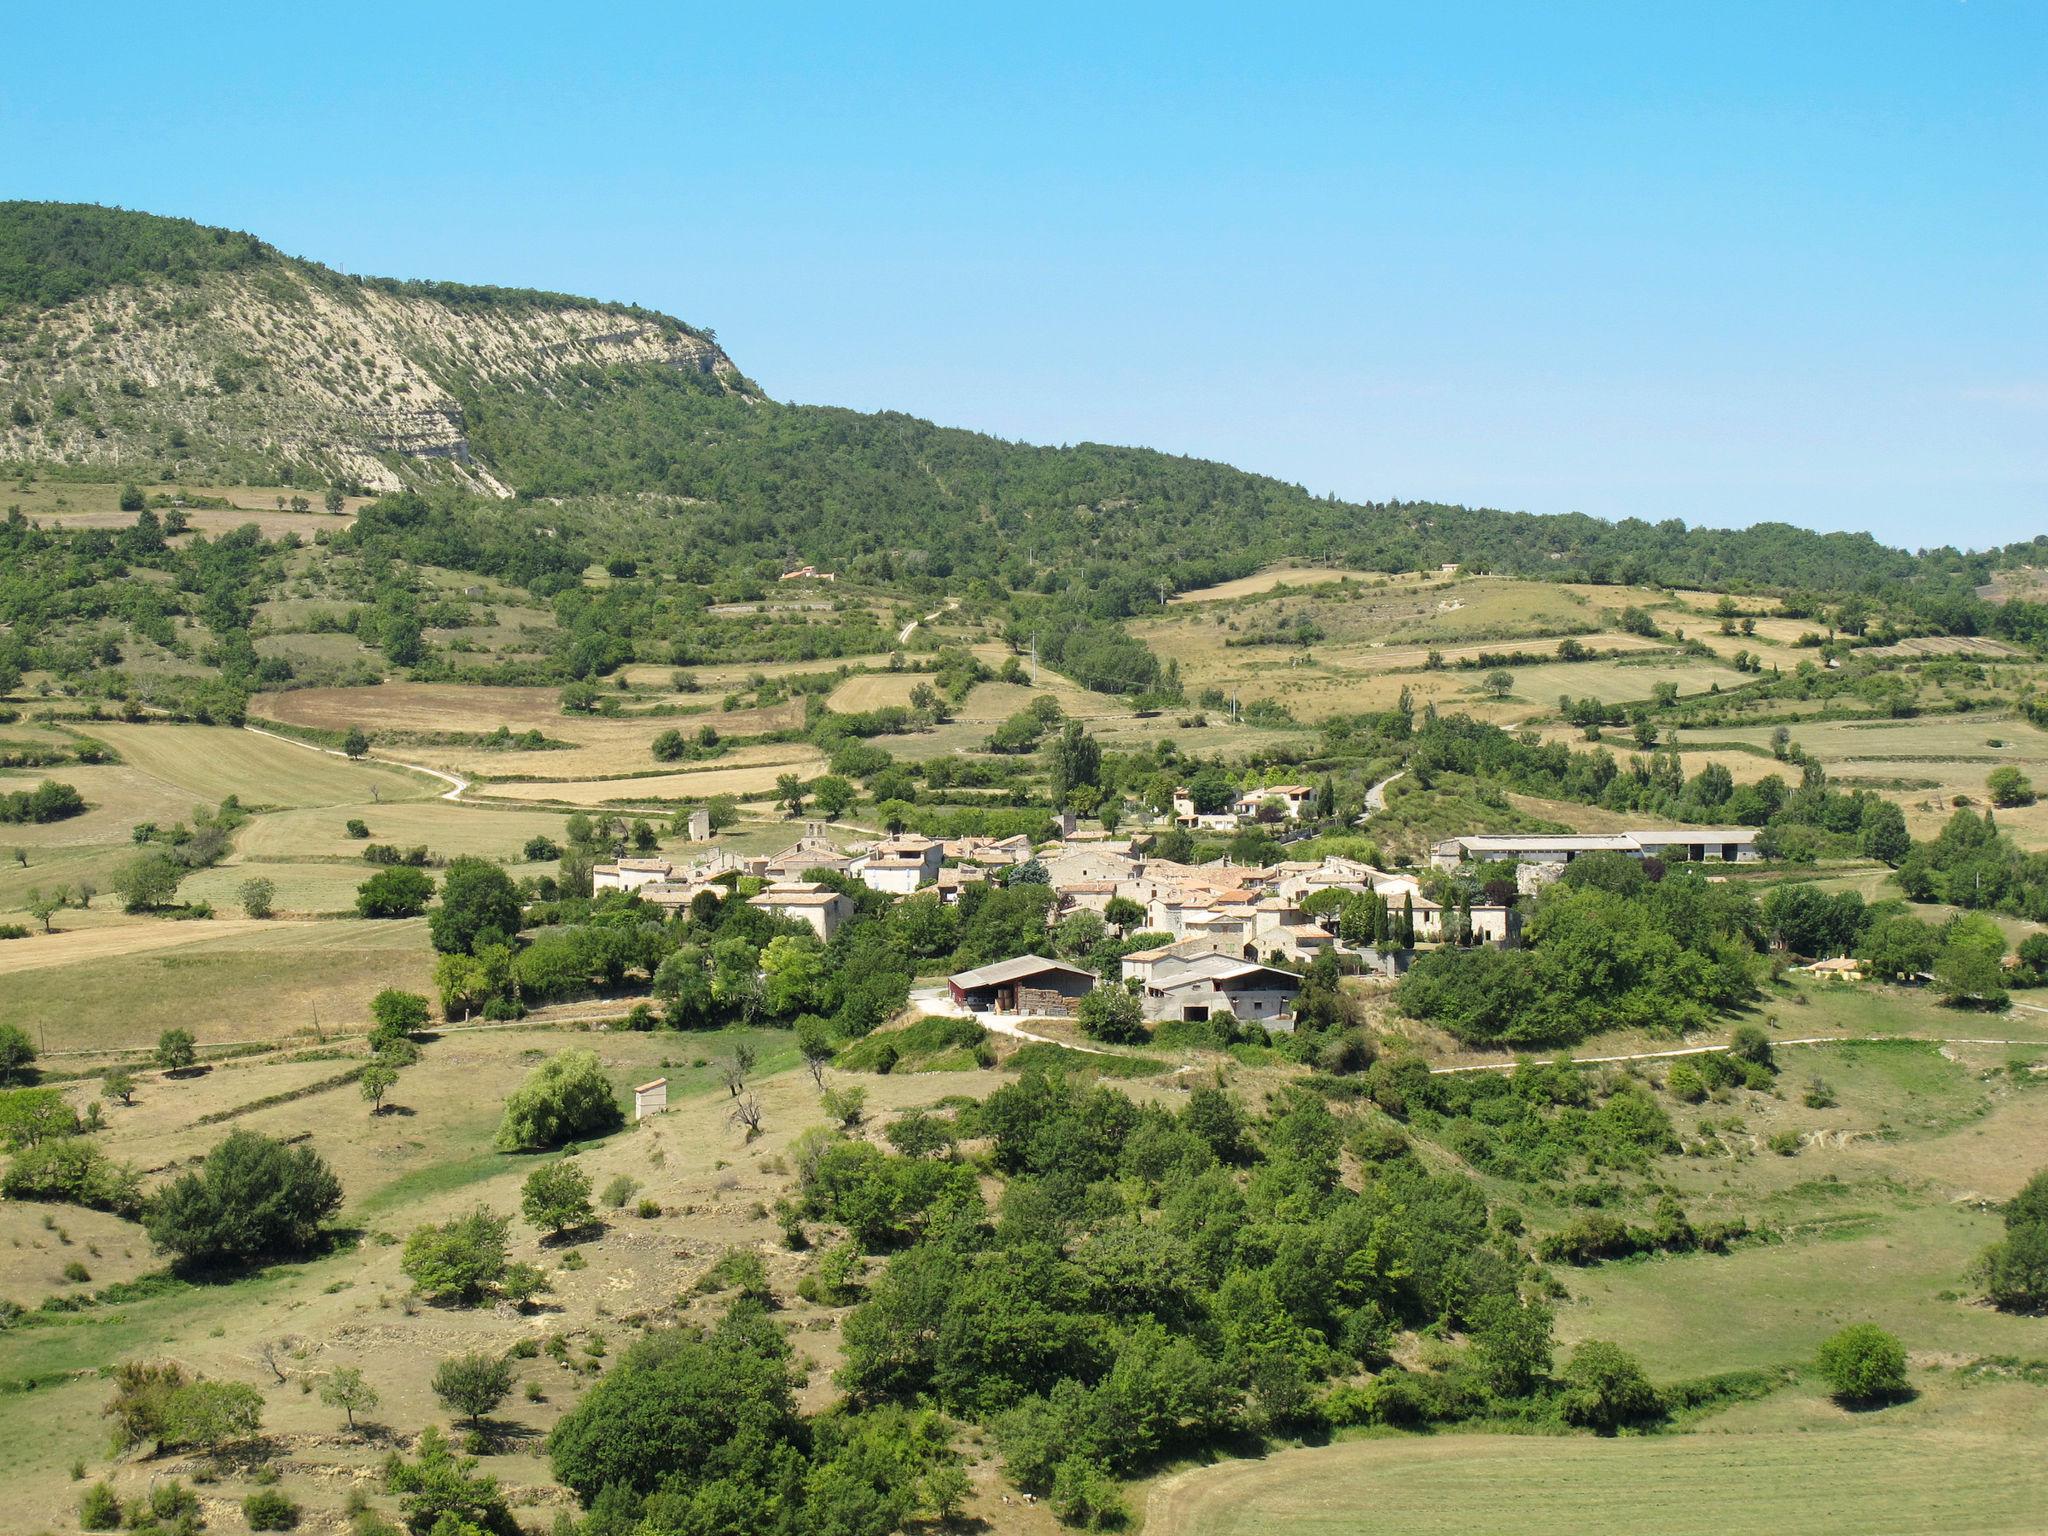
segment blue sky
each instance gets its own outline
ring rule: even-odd
[[[108,202],[228,224],[352,271],[526,284],[640,301],[715,328],[738,362],[778,398],[912,412],[1028,441],[1126,441],[1226,460],[1353,498],[1397,496],[1733,525],[1767,519],[1869,531],[1904,545],[2000,543],[2048,530],[2048,15],[2040,0],[1784,0],[1771,4],[1409,3],[1396,5],[912,7],[667,6],[39,7],[10,21],[12,68],[0,90],[0,195]]]

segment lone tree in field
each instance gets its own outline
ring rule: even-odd
[[[538,1166],[528,1176],[522,1189],[522,1211],[528,1223],[552,1236],[587,1225],[593,1217],[590,1177],[574,1162],[564,1159]]]
[[[363,1097],[370,1105],[372,1116],[381,1114],[384,1100],[398,1080],[398,1068],[380,1060],[373,1060],[362,1069],[358,1079],[359,1089]]]
[[[1511,694],[1514,681],[1512,673],[1505,669],[1498,668],[1488,671],[1483,680],[1484,688],[1487,695],[1496,700],[1504,700]]]
[[[117,1099],[124,1105],[132,1105],[136,1084],[132,1073],[121,1067],[111,1067],[102,1076],[102,1090],[107,1097]]]
[[[154,1060],[157,1066],[167,1071],[180,1071],[190,1068],[196,1060],[196,1043],[191,1031],[173,1027],[162,1032],[155,1050]]]
[[[366,756],[370,745],[369,738],[359,725],[351,725],[343,737],[342,750],[349,759],[360,759]]]
[[[606,1135],[624,1125],[624,1116],[610,1081],[594,1050],[569,1050],[539,1065],[507,1102],[495,1142],[500,1151],[545,1150],[571,1141]]]
[[[1871,1323],[1846,1326],[1825,1341],[1818,1352],[1817,1364],[1840,1402],[1858,1406],[1876,1406],[1907,1395],[1906,1358],[1904,1348],[1894,1336]]]
[[[503,1280],[507,1271],[507,1237],[510,1221],[479,1205],[469,1214],[442,1224],[426,1224],[412,1232],[405,1245],[400,1268],[428,1300],[474,1304]]]
[[[461,1414],[472,1430],[480,1430],[483,1417],[495,1409],[510,1392],[512,1380],[511,1366],[502,1356],[481,1352],[473,1352],[445,1359],[432,1378],[432,1389],[446,1407]]]
[[[324,1222],[341,1206],[342,1188],[323,1159],[309,1147],[291,1147],[252,1131],[235,1131],[209,1151],[199,1171],[186,1173],[166,1186],[149,1201],[142,1220],[153,1242],[187,1265],[206,1268],[246,1264],[260,1258],[301,1255],[320,1244]]]
[[[1614,1343],[1595,1340],[1580,1345],[1565,1368],[1560,1406],[1567,1422],[1610,1434],[1628,1425],[1656,1418],[1663,1412],[1662,1402],[1635,1359]]]
[[[257,877],[243,882],[239,888],[238,897],[246,916],[252,919],[268,919],[272,914],[275,895],[275,884],[267,878]]]
[[[380,1396],[365,1379],[359,1367],[339,1367],[325,1379],[320,1388],[321,1402],[344,1411],[347,1427],[352,1431],[356,1426],[355,1414],[372,1412],[379,1404]]]
[[[397,866],[380,871],[359,885],[355,902],[358,915],[367,919],[396,919],[416,917],[425,911],[434,891],[433,880],[417,868]]]

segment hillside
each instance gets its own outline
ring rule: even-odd
[[[702,389],[734,388],[735,369],[710,338],[664,315],[547,293],[356,279],[282,254],[249,236],[92,206],[0,204],[0,390],[9,400],[0,428],[0,458],[161,479],[192,478],[392,490],[444,483],[499,496],[510,489],[471,449],[467,404],[483,395],[552,392],[585,368],[633,367],[686,374]]]
[[[69,478],[263,484],[373,491],[446,488],[483,496],[628,499],[678,522],[676,543],[714,533],[726,549],[778,560],[795,554],[876,578],[979,576],[1021,589],[1058,570],[1090,589],[1098,617],[1122,617],[1160,594],[1243,575],[1280,557],[1399,571],[1450,563],[1544,578],[1841,592],[1952,575],[1983,582],[1996,562],[1946,551],[1915,558],[1859,534],[1817,534],[1775,523],[1734,531],[1403,502],[1351,504],[1222,465],[1129,447],[1020,445],[899,415],[774,404],[746,379],[708,333],[644,309],[535,291],[357,278],[279,252],[254,236],[94,206],[0,202],[0,462]]]

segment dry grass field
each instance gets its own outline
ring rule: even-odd
[[[372,687],[297,690],[260,696],[251,703],[252,717],[305,728],[338,731],[357,724],[374,737],[386,732],[399,739],[375,747],[379,754],[415,761],[472,778],[576,779],[661,771],[650,750],[653,739],[669,728],[691,735],[709,724],[723,737],[769,734],[801,727],[804,709],[798,699],[763,708],[721,711],[713,697],[674,694],[653,701],[693,711],[682,715],[625,717],[562,714],[559,691],[551,688],[484,689],[442,684],[388,683]],[[485,734],[502,726],[516,734],[536,729],[550,740],[571,743],[570,747],[527,751],[405,741],[406,736],[432,733]],[[739,747],[718,761],[740,768],[782,747]]]
[[[146,497],[165,495],[190,499],[224,499],[231,505],[226,509],[186,507],[185,516],[192,531],[215,535],[255,522],[270,539],[295,530],[309,541],[317,528],[332,530],[352,525],[357,511],[370,497],[345,497],[341,513],[327,513],[316,498],[313,510],[299,514],[288,510],[291,497],[309,494],[300,487],[187,485],[151,482],[140,486]],[[41,480],[0,486],[0,498],[8,506],[19,505],[25,515],[45,525],[80,528],[131,527],[138,514],[119,509],[122,484]],[[284,510],[276,506],[280,496],[288,504]]]
[[[922,683],[930,680],[917,673],[885,672],[855,674],[841,683],[827,696],[826,703],[831,709],[844,713],[854,713],[889,707],[908,707],[912,692]]]
[[[1771,1536],[1923,1536],[2038,1532],[2047,1486],[2026,1447],[2048,1427],[2048,1397],[2029,1385],[1948,1388],[1879,1415],[1853,1415],[1811,1398],[1767,1415],[1737,1409],[1708,1433],[1613,1440],[1460,1434],[1360,1439],[1179,1473],[1155,1485],[1144,1509],[1148,1536],[1246,1536],[1283,1530],[1303,1536],[1377,1536],[1381,1533],[1525,1533],[1529,1536]]]
[[[565,779],[480,783],[469,792],[472,797],[523,802],[547,802],[579,807],[644,804],[659,801],[690,801],[723,794],[757,796],[771,792],[779,775],[791,772],[808,779],[825,771],[826,759],[817,749],[798,743],[785,746],[750,749],[747,758],[737,753],[693,771],[667,771],[617,779]]]
[[[1384,585],[1410,578],[1394,578],[1383,573],[1341,568],[1293,567],[1271,567],[1244,577],[1175,594],[1169,600],[1169,606],[1232,601],[1246,597],[1261,596],[1280,587],[1301,588],[1346,582],[1362,585]]]

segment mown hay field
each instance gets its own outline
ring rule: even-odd
[[[253,922],[235,917],[191,922],[140,919],[0,944],[0,1022],[21,1025],[49,1051],[124,1047],[151,1044],[166,1027],[188,1028],[202,1041],[280,1038],[319,1026],[361,1028],[369,998],[387,986],[432,994],[433,955],[423,919],[400,921]],[[58,927],[79,923],[80,914],[67,914]]]
[[[691,801],[724,794],[754,796],[772,792],[778,777],[789,772],[807,780],[826,771],[826,757],[815,748],[800,744],[744,749],[748,755],[732,754],[695,771],[660,772],[610,779],[554,779],[476,784],[469,793],[474,798],[528,802],[549,802],[580,807],[643,804],[658,801]]]
[[[388,683],[370,687],[297,690],[260,696],[251,703],[251,716],[315,730],[340,731],[357,724],[371,734],[375,752],[472,777],[571,779],[660,770],[651,750],[655,737],[672,728],[692,738],[707,724],[724,737],[769,734],[801,728],[803,717],[801,700],[763,708],[724,711],[704,695],[672,695],[656,701],[693,712],[679,715],[624,717],[562,714],[559,691],[551,688],[481,688],[436,684]],[[532,730],[570,746],[533,751],[488,749],[476,746],[408,743],[402,737],[418,733],[486,734],[502,726],[516,734]],[[749,760],[736,754],[762,748],[742,748],[722,760],[736,766]],[[379,731],[401,737],[394,743],[374,743]]]
[[[1740,1412],[1709,1433],[1612,1440],[1459,1434],[1355,1440],[1179,1473],[1155,1486],[1146,1507],[1147,1536],[1246,1536],[1285,1529],[1299,1536],[1447,1536],[1512,1531],[1521,1536],[1749,1536],[1792,1531],[1804,1536],[1913,1536],[2039,1532],[2048,1485],[2030,1448],[2048,1426],[2048,1395],[2030,1386],[1999,1385],[1950,1391],[1876,1416],[1858,1416],[1809,1400],[1795,1421],[1735,1428],[1760,1416]]]
[[[1314,586],[1347,581],[1363,585],[1401,580],[1382,573],[1345,568],[1273,567],[1239,578],[1175,594],[1169,600],[1169,606],[1229,601],[1264,594],[1282,586],[1293,588]]]

